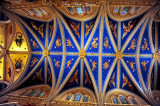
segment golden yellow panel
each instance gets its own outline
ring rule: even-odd
[[[0,44],[3,48],[4,46],[4,39],[6,28],[6,24],[0,24]]]
[[[11,66],[9,61],[7,57],[6,64],[6,79],[5,80],[9,82],[10,81],[11,73]]]
[[[9,50],[12,51],[28,51],[27,43],[23,33],[21,29],[18,25],[19,24],[15,24],[16,28],[16,32],[14,38],[14,39]]]
[[[3,64],[4,58],[3,56],[0,60],[0,80],[3,80],[3,66],[4,62]]]
[[[25,66],[28,56],[28,54],[10,54],[11,59],[14,67],[14,73],[15,77],[14,75],[14,81],[16,81],[21,74]]]
[[[12,25],[13,24],[9,23],[7,25],[7,47],[11,41],[12,33],[13,33],[12,30]]]

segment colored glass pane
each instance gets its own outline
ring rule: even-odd
[[[140,7],[135,7],[130,11],[132,12],[136,12],[139,8]]]
[[[121,10],[121,14],[125,14],[129,11],[130,7],[124,7],[122,11]]]
[[[133,104],[138,104],[131,98],[129,98],[129,99],[132,103]]]
[[[88,102],[88,96],[84,96],[83,102]]]
[[[36,91],[32,92],[29,96],[30,97],[32,97],[40,92],[41,91]]]
[[[88,6],[86,6],[86,12],[90,12],[90,7]]]
[[[70,12],[73,13],[74,13],[74,11],[72,7],[67,7]]]
[[[41,93],[36,97],[41,97],[46,93]]]
[[[81,97],[81,94],[76,94],[76,95],[73,101],[80,101]]]
[[[83,11],[82,7],[76,7],[77,13],[82,14],[83,12]]]
[[[129,104],[124,96],[119,96],[119,98],[122,104]]]
[[[66,99],[68,101],[71,99],[72,95],[68,95]]]
[[[120,7],[115,7],[115,8],[114,12],[117,13],[119,11]]]
[[[118,102],[116,98],[113,98],[113,100],[114,104],[118,104]]]

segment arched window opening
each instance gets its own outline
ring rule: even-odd
[[[131,98],[128,99],[130,100],[132,104],[137,104],[135,100]]]
[[[76,7],[76,10],[78,14],[83,14],[84,13],[82,7]]]
[[[119,98],[122,104],[129,104],[125,97],[123,96],[119,96]]]
[[[39,98],[41,97],[46,93],[44,92],[40,93],[39,95],[35,96]]]
[[[88,97],[89,96],[85,95],[83,101],[84,102],[88,102]]]
[[[38,8],[42,13],[47,14],[47,13],[44,9],[40,8]]]
[[[122,15],[127,14],[131,7],[126,6],[126,8],[125,6],[121,12]]]
[[[7,85],[3,83],[0,83],[0,91],[1,91],[7,87]]]
[[[112,98],[114,104],[118,104],[118,102],[116,98]]]
[[[72,7],[67,7],[70,12],[73,13],[74,13],[74,11]]]
[[[120,7],[118,5],[116,8],[115,6],[114,12],[117,13],[119,11]]]
[[[131,11],[132,13],[137,11],[139,8],[140,7],[134,7]]]
[[[86,12],[88,12],[89,14],[90,10],[90,6],[86,6]]]
[[[36,10],[34,9],[29,9],[32,11],[37,15],[40,16],[42,16],[42,14]]]
[[[66,99],[68,101],[71,99],[72,95],[68,95]]]
[[[36,94],[40,93],[40,90],[37,90],[33,92],[29,95],[27,96],[32,97],[36,95]]]
[[[24,12],[30,15],[32,15],[34,14],[25,9],[23,9]]]
[[[82,95],[80,94],[76,94],[74,100],[72,101],[80,101]]]

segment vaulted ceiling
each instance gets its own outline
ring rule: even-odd
[[[6,17],[1,19],[0,23],[1,27],[0,41],[1,61],[0,69],[2,73],[0,73],[1,76],[0,81],[7,85],[6,89],[2,90],[0,93],[2,95],[13,90],[35,85],[48,84],[52,89],[52,96],[48,97],[48,99],[52,99],[65,90],[77,87],[84,87],[89,89],[95,93],[97,99],[104,97],[106,93],[114,89],[120,89],[129,91],[146,98],[149,102],[153,102],[152,90],[156,90],[160,89],[158,82],[160,80],[159,76],[160,52],[160,30],[159,32],[160,25],[158,17],[160,5],[155,0],[145,2],[141,1],[128,2],[122,1],[94,1],[90,2],[84,1],[82,3],[78,1],[74,3],[55,0],[55,1],[50,0],[45,2],[40,0],[13,0],[13,2],[9,2],[5,0],[1,9],[1,17]],[[83,13],[79,13],[76,7],[80,7],[83,3],[84,7],[82,8]],[[91,10],[87,14],[87,10],[84,11],[85,6],[89,6]],[[73,7],[74,14],[72,10],[66,9],[69,7]],[[129,7],[127,13],[124,8]],[[139,9],[132,11],[136,7]],[[119,9],[116,10],[117,6]]]

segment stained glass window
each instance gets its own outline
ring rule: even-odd
[[[82,14],[83,12],[83,11],[82,7],[76,7],[77,13]]]
[[[73,13],[74,13],[74,11],[72,7],[67,7],[70,12]]]
[[[88,102],[88,96],[84,96],[83,102]]]
[[[44,9],[40,8],[38,9],[45,14],[47,14],[47,13]]]
[[[126,6],[126,8],[125,6],[121,12],[121,14],[125,14],[129,11],[130,7]]]
[[[18,95],[23,96],[24,96],[28,94],[30,91],[27,90],[25,91]]]
[[[72,95],[68,95],[66,99],[68,101],[71,99]]]
[[[30,94],[29,97],[32,97],[40,92],[39,90],[37,91],[35,91]]]
[[[86,6],[86,12],[90,12],[90,6]]]
[[[32,13],[27,10],[24,9],[22,10],[28,14],[32,15]]]
[[[37,97],[41,97],[46,93],[42,92],[44,93],[40,93],[38,96],[37,94]]]
[[[42,14],[36,10],[34,9],[29,9],[32,11],[37,14],[37,15],[42,16]]]
[[[135,7],[130,11],[132,12],[136,12],[139,8],[140,7]]]
[[[72,101],[80,101],[81,97],[81,94],[76,94],[74,100]]]
[[[120,7],[115,7],[114,12],[117,13],[119,11]]]
[[[114,104],[118,104],[118,102],[116,98],[113,98],[113,100]]]
[[[138,104],[131,98],[129,98],[129,99],[132,103],[133,104]]]
[[[119,98],[122,104],[129,104],[124,96],[119,96]]]

